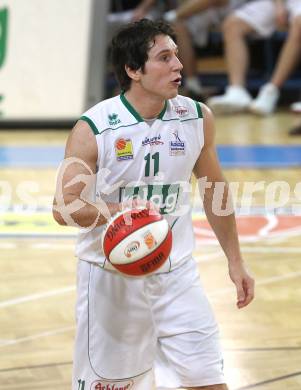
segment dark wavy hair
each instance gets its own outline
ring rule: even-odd
[[[112,41],[111,54],[112,64],[114,72],[122,90],[126,91],[130,88],[132,79],[127,74],[125,68],[126,64],[131,70],[136,70],[140,69],[144,72],[144,66],[148,58],[148,52],[152,46],[157,35],[169,35],[176,43],[176,36],[174,31],[169,24],[162,20],[154,21],[147,19],[142,19],[142,20],[128,24],[122,28],[121,28]]]

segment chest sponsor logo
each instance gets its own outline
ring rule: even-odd
[[[150,137],[145,137],[145,138],[142,142],[142,146],[153,145],[163,145],[164,143],[161,139],[161,135],[159,134],[158,136]]]
[[[118,117],[118,114],[114,113],[108,115],[108,120],[110,125],[113,126],[117,125],[121,123],[121,121]]]
[[[133,159],[133,148],[131,139],[128,139],[120,138],[116,140],[115,145],[115,154],[118,162],[119,161],[128,160]]]
[[[134,383],[132,380],[120,381],[114,381],[116,382],[111,381],[99,380],[100,381],[93,382],[91,386],[91,390],[129,390],[133,388]]]
[[[185,155],[185,142],[180,139],[178,133],[177,129],[173,134],[175,138],[174,140],[170,141],[169,146],[169,152],[170,156],[174,156]]]
[[[180,184],[176,183],[176,184],[147,184],[134,187],[120,187],[119,192],[119,200],[120,202],[131,199],[138,198],[151,201],[159,208],[161,214],[169,214],[175,212],[182,195],[183,190]],[[147,239],[146,245],[153,245],[151,241],[152,241],[150,235]]]
[[[183,106],[176,106],[175,105],[174,110],[177,114],[178,116],[182,118],[182,117],[186,117],[189,113],[189,109],[187,107]]]

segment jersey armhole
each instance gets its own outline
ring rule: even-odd
[[[99,132],[95,124],[89,117],[85,116],[81,116],[79,119],[84,121],[88,123],[90,127],[94,134],[94,135],[98,135],[99,133]]]
[[[199,102],[194,100],[194,102],[196,106],[198,118],[203,118],[203,116],[201,106]]]

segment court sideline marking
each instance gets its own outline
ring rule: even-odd
[[[73,286],[69,286],[62,288],[53,290],[49,290],[44,292],[34,294],[20,297],[0,302],[0,308],[8,307],[22,303],[33,301],[46,298],[65,294],[70,292],[74,292],[76,288],[75,285],[71,285]]]
[[[58,329],[51,331],[47,331],[33,335],[16,339],[0,340],[0,348],[3,347],[10,345],[15,345],[21,343],[38,339],[46,337],[60,334],[72,331],[75,329],[75,326],[68,326],[66,327],[58,328]]]

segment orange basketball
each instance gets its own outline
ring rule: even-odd
[[[166,220],[157,211],[146,209],[140,209],[128,210],[118,214],[109,221],[103,233],[102,242],[104,254],[111,264],[119,271],[127,275],[136,276],[146,275],[152,273],[162,266],[169,256],[172,245],[172,233]]]

